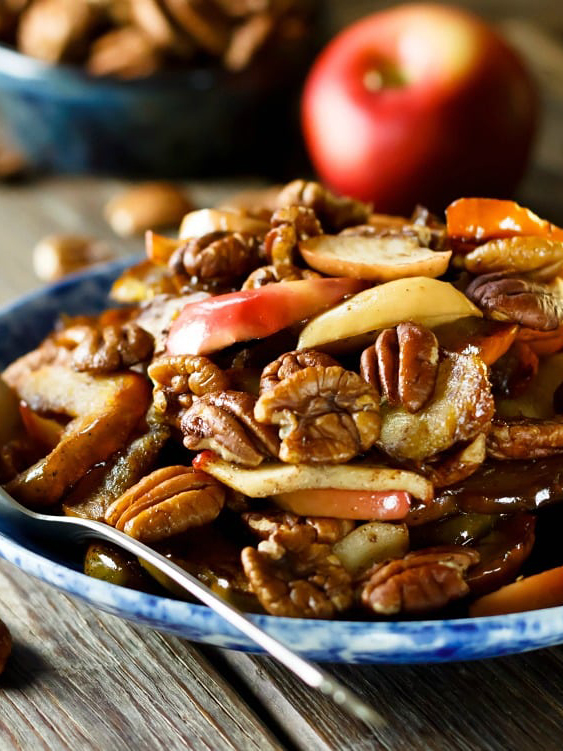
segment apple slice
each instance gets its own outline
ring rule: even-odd
[[[334,276],[343,276],[384,282],[401,278],[421,276],[428,277],[438,277],[446,271],[452,251],[435,252],[428,248],[421,247],[417,239],[409,236],[375,236],[347,235],[341,236],[321,235],[301,242],[299,248],[301,255],[310,267],[323,273]]]
[[[213,232],[241,232],[251,234],[265,234],[270,228],[269,223],[262,220],[247,216],[242,212],[223,209],[201,209],[189,213],[185,215],[180,226],[179,239],[184,240],[195,237],[200,237]]]
[[[410,494],[404,491],[372,491],[360,490],[320,489],[315,488],[295,491],[272,496],[271,501],[281,508],[301,516],[315,516],[362,520],[395,521],[404,519],[410,509]]]
[[[469,609],[469,616],[474,617],[501,615],[538,609],[554,607],[563,605],[563,565],[519,580],[475,600]]]
[[[462,318],[473,316],[481,318],[482,313],[464,294],[448,283],[426,277],[416,277],[404,279],[397,279],[364,291],[326,312],[319,315],[307,324],[300,335],[298,349],[313,347],[397,325],[402,322],[413,322],[432,328]]]
[[[403,491],[426,503],[432,500],[434,493],[432,483],[421,475],[410,471],[366,464],[318,465],[271,463],[252,469],[247,469],[225,461],[211,451],[204,451],[193,460],[194,467],[203,470],[224,484],[250,497],[265,497],[311,489],[331,489],[361,491],[365,493]]]
[[[236,343],[269,336],[291,325],[308,318],[337,303],[348,295],[356,293],[365,286],[361,281],[345,278],[315,278],[267,285],[263,287],[221,295],[186,305],[172,325],[167,342],[168,353],[173,355],[188,354],[199,355],[214,352]]]

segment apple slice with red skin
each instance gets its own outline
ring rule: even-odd
[[[186,305],[173,324],[168,335],[167,346],[168,353],[174,355],[188,354],[203,355],[221,350],[235,343],[267,337],[293,324],[309,318],[339,302],[345,297],[363,290],[366,285],[362,281],[346,278],[321,278],[272,284],[259,288],[229,293]]]
[[[271,501],[281,508],[301,516],[314,516],[361,520],[395,521],[404,519],[411,507],[411,497],[409,493],[404,491],[369,491],[333,489],[304,489],[269,497]]]

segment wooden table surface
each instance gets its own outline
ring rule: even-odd
[[[560,751],[563,747],[563,646],[496,660],[431,666],[328,666],[331,671],[375,705],[389,724],[375,732],[350,719],[322,697],[306,688],[272,660],[200,646],[132,625],[89,607],[25,575],[12,565],[0,562],[0,613],[14,636],[14,650],[5,674],[0,679],[0,751],[64,751],[180,750],[236,751],[281,749],[359,751],[377,749],[392,751]],[[101,206],[123,185],[117,181],[59,178],[0,188],[0,305],[40,285],[31,270],[31,246],[50,231],[81,231],[107,238],[120,256],[141,249],[140,242],[115,239],[101,217]],[[560,0],[491,0],[464,4],[480,8],[502,26],[528,57],[542,85],[545,116],[533,166],[519,194],[523,201],[552,219],[563,223],[563,16]],[[190,186],[198,203],[206,206],[227,195],[234,186],[212,183]],[[339,23],[379,5],[370,0],[335,4],[335,15]]]

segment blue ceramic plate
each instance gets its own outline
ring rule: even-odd
[[[504,655],[563,643],[563,606],[521,614],[474,619],[390,622],[320,621],[253,615],[252,620],[272,635],[281,639],[305,656],[317,660],[356,663],[404,663],[460,660]],[[0,522],[0,556],[32,575],[103,610],[136,623],[146,625],[195,641],[247,651],[255,651],[255,646],[206,607],[137,592],[87,577],[80,572],[80,561],[69,551],[68,556],[41,549]],[[62,283],[31,295],[0,311],[0,368],[33,346],[47,333],[59,311],[73,313],[99,311],[105,306],[108,287],[125,263],[121,262],[70,278]]]

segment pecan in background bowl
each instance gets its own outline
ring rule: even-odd
[[[290,4],[268,0],[258,3],[176,0],[137,0],[133,2],[70,0],[35,0],[3,27],[0,15],[0,84],[0,115],[12,140],[21,148],[31,168],[43,171],[108,174],[135,177],[193,177],[257,172],[283,175],[283,165],[296,156],[298,94],[302,79],[323,38],[323,2],[316,0]]]

